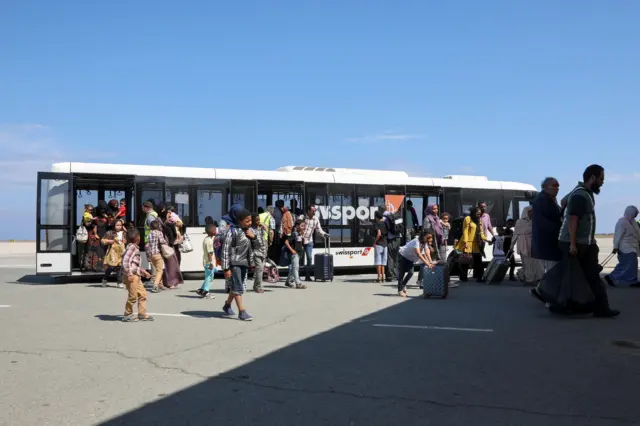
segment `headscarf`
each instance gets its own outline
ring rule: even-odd
[[[523,209],[521,217],[518,220],[515,225],[514,234],[521,235],[532,234],[532,222],[528,215],[528,213],[532,210],[532,206],[528,206]]]
[[[431,224],[431,229],[435,236],[435,240],[438,246],[442,246],[444,243],[444,232],[440,218],[434,213],[434,208],[438,204],[429,204],[425,209],[425,219]]]
[[[245,208],[241,205],[239,204],[235,204],[231,206],[229,213],[223,216],[222,219],[223,220],[228,224],[238,226],[237,220],[235,215]]]
[[[634,222],[635,219],[639,212],[638,208],[634,206],[627,206],[625,210],[623,218],[629,221],[630,222]]]

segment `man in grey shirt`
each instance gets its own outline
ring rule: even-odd
[[[583,182],[579,182],[567,197],[566,209],[559,237],[559,244],[565,260],[570,256],[576,256],[582,268],[585,277],[588,282],[595,297],[594,316],[601,317],[613,317],[618,316],[620,312],[609,307],[607,293],[600,277],[600,269],[598,257],[599,250],[595,237],[596,222],[595,207],[595,194],[599,194],[605,176],[603,167],[596,165],[591,165],[583,172]]]

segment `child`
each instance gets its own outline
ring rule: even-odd
[[[164,261],[161,250],[161,245],[167,245],[167,242],[163,234],[160,230],[160,223],[158,220],[154,220],[149,226],[150,230],[145,247],[147,258],[152,266],[152,270],[153,274],[152,278],[153,282],[153,287],[150,291],[153,293],[158,293],[161,287],[164,268]]]
[[[260,217],[258,213],[252,213],[252,225],[251,230],[255,237],[252,241],[252,251],[253,255],[252,264],[254,267],[254,284],[253,288],[256,293],[264,293],[262,287],[264,264],[267,253],[268,244],[265,238],[264,230],[261,226]]]
[[[438,262],[439,258],[439,253],[436,246],[435,241],[434,234],[427,230],[426,238],[426,242],[423,253],[426,258],[429,261],[419,268],[418,283],[419,288],[423,288],[422,281],[426,267],[430,268]]]
[[[504,258],[506,254],[505,245],[505,229],[502,227],[497,227],[497,234],[499,235],[494,236],[490,242],[493,246],[493,258]]]
[[[510,251],[509,262],[510,266],[509,271],[509,281],[516,281],[515,272],[515,268],[516,266],[515,261],[515,257],[513,253],[514,243],[513,239],[514,229],[515,224],[513,219],[507,220],[506,225],[504,232],[505,237],[504,246],[504,250],[508,255]]]
[[[450,214],[445,212],[446,213],[442,213],[441,218],[442,228],[443,226],[444,240],[445,244],[449,245],[453,245],[449,243],[449,236],[451,228],[450,219]]]
[[[83,219],[83,223],[86,227],[87,226],[92,222],[94,218],[92,214],[93,213],[94,207],[90,204],[85,204],[84,208]]]
[[[201,288],[196,291],[203,298],[214,299],[215,295],[210,292],[210,287],[214,277],[215,271],[217,270],[216,263],[216,259],[214,251],[214,240],[216,232],[216,227],[212,224],[207,225],[205,230],[207,235],[203,241],[203,264],[205,275],[204,281]]]
[[[285,285],[291,288],[295,285],[296,289],[306,289],[307,287],[301,281],[299,277],[299,261],[304,250],[302,242],[302,237],[304,233],[305,226],[305,222],[299,219],[295,221],[293,232],[286,237],[284,245],[290,256],[290,267],[288,276]]]
[[[248,210],[242,209],[234,215],[238,225],[231,224],[224,236],[221,249],[221,265],[224,272],[227,290],[229,295],[223,307],[224,316],[228,318],[236,315],[230,306],[234,299],[239,311],[238,319],[245,321],[250,321],[254,319],[246,310],[243,304],[243,295],[245,291],[245,283],[251,255],[251,242],[256,236],[249,228],[251,224],[251,215]]]
[[[105,272],[102,281],[102,287],[106,287],[108,279],[112,272],[116,272],[117,288],[124,288],[124,285],[122,281],[122,270],[121,266],[122,262],[122,258],[125,251],[126,240],[123,221],[118,219],[114,224],[114,230],[107,231],[104,238],[101,241],[104,246],[107,247],[107,251],[104,262],[105,268]]]
[[[149,273],[140,267],[140,254],[139,250],[140,234],[137,229],[127,230],[127,247],[123,258],[122,265],[124,277],[124,282],[128,291],[128,296],[122,321],[124,322],[147,321],[153,321],[153,317],[146,313],[146,291],[141,281],[141,276],[149,278]],[[138,306],[138,316],[133,315],[133,307],[137,300]]]
[[[126,198],[125,200],[124,198],[120,200],[120,206],[118,211],[115,217],[116,219],[120,219],[124,220],[126,215]]]

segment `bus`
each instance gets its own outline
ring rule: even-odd
[[[142,203],[148,200],[175,206],[194,248],[193,252],[183,253],[181,267],[182,272],[202,272],[202,243],[205,236],[205,218],[220,219],[233,204],[240,204],[251,211],[274,205],[277,200],[283,200],[287,206],[304,211],[307,205],[316,205],[322,229],[329,233],[329,238],[315,237],[314,254],[324,252],[329,242],[335,269],[363,268],[373,272],[372,229],[376,207],[386,204],[404,213],[408,201],[412,201],[420,227],[426,204],[439,204],[441,212],[448,212],[452,218],[458,217],[480,201],[485,201],[494,227],[503,226],[507,219],[518,219],[522,211],[537,194],[536,187],[525,183],[493,181],[484,176],[451,175],[440,178],[410,176],[402,171],[368,170],[318,167],[288,166],[272,170],[253,170],[66,162],[53,164],[50,172],[37,172],[36,274],[58,276],[92,274],[81,271],[75,238],[85,204],[97,205],[100,200],[125,200],[127,205],[126,220],[143,229],[145,216],[142,211]],[[486,260],[491,260],[491,249],[488,245]],[[142,251],[143,266],[149,265]]]

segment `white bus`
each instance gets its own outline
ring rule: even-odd
[[[508,218],[517,219],[523,209],[537,193],[534,186],[522,183],[493,181],[481,176],[447,176],[443,178],[413,177],[401,171],[367,170],[290,166],[271,171],[85,163],[55,163],[50,172],[38,172],[36,239],[37,243],[37,274],[54,275],[81,275],[80,265],[76,255],[75,231],[81,222],[84,204],[97,205],[99,200],[127,200],[126,222],[134,222],[142,231],[144,220],[140,205],[147,200],[175,205],[194,247],[194,252],[183,254],[181,266],[182,272],[202,272],[201,247],[204,236],[205,217],[219,220],[232,204],[240,204],[252,211],[272,205],[281,199],[289,206],[303,210],[308,204],[316,205],[323,229],[329,233],[335,268],[366,268],[373,272],[373,258],[371,230],[376,206],[392,203],[403,212],[407,201],[412,200],[420,226],[426,204],[440,204],[440,212],[449,212],[452,218],[458,217],[481,200],[485,201],[494,226],[503,226]],[[314,253],[324,252],[325,240],[316,236]],[[491,249],[488,245],[486,261],[491,260]]]

